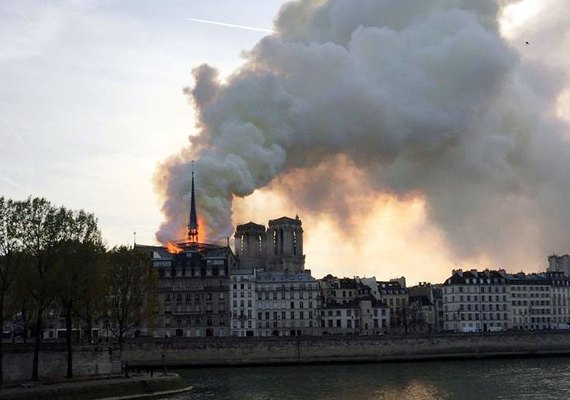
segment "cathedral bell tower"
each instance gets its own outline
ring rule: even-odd
[[[275,272],[298,273],[303,271],[305,266],[305,256],[303,253],[303,232],[301,221],[297,215],[295,219],[284,217],[269,221],[267,232],[267,266],[269,271]]]

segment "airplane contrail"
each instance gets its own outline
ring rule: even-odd
[[[1,122],[8,128],[9,132],[13,134],[18,140],[20,143],[20,144],[24,145],[25,144],[23,139],[22,137],[17,131],[1,113],[0,114],[0,122]]]
[[[274,31],[269,29],[260,28],[254,27],[235,24],[221,22],[208,20],[198,19],[192,18],[188,18],[186,19],[193,22],[197,22],[209,24],[221,26],[234,28],[247,30],[263,32],[268,33],[274,33]]]

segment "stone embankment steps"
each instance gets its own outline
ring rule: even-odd
[[[146,376],[134,376],[130,378],[118,378],[76,381],[45,384],[33,384],[10,388],[0,389],[0,400],[73,400],[77,399],[86,400],[121,400],[162,397],[188,391],[192,389],[178,374],[155,374],[154,377]]]

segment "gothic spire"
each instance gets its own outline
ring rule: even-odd
[[[195,189],[194,180],[193,161],[192,164],[192,170],[191,193],[190,215],[188,227],[188,241],[194,243],[198,243],[198,222],[195,203]]]

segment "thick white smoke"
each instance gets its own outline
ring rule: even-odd
[[[245,65],[222,84],[215,69],[205,64],[194,69],[195,86],[185,91],[196,108],[200,133],[185,151],[165,162],[157,173],[157,188],[165,198],[163,210],[166,219],[156,236],[161,241],[179,238],[188,216],[191,159],[196,159],[198,199],[210,239],[221,239],[232,235],[231,209],[233,196],[247,196],[279,177],[295,174],[316,174],[312,185],[287,186],[288,194],[308,210],[316,210],[331,201],[324,196],[337,181],[325,172],[339,156],[363,172],[363,190],[393,193],[398,196],[419,195],[425,198],[430,219],[442,228],[453,250],[460,256],[486,254],[508,261],[508,253],[532,246],[546,252],[565,250],[570,245],[568,201],[570,172],[567,142],[562,138],[568,127],[555,116],[557,97],[566,84],[566,74],[531,57],[523,57],[499,33],[498,16],[506,2],[487,0],[307,0],[285,4],[275,23],[276,33],[261,40],[246,56]],[[335,191],[334,205],[348,214],[362,212],[345,206],[355,194]],[[532,51],[532,43],[523,50]]]

